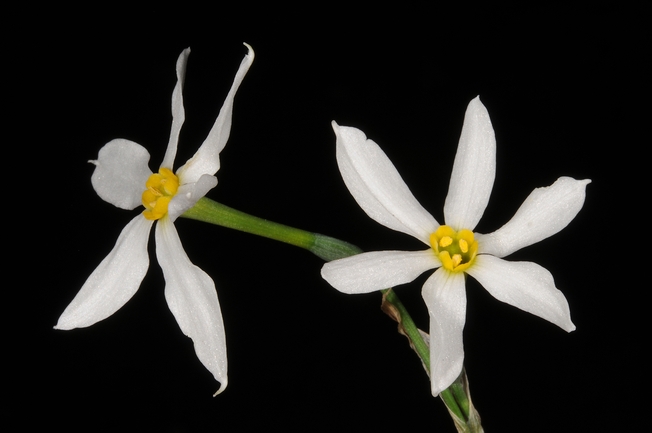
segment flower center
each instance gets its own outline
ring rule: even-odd
[[[430,242],[433,249],[441,261],[444,268],[453,272],[461,272],[468,268],[472,264],[478,249],[478,243],[475,241],[473,232],[467,229],[463,229],[457,232],[448,226],[442,224],[435,232],[430,235]]]
[[[179,178],[169,169],[165,168],[161,168],[158,173],[152,174],[146,182],[146,189],[142,195],[142,202],[146,209],[143,212],[144,217],[149,220],[158,220],[167,214],[168,210],[168,206],[171,200],[177,192],[179,185]]]

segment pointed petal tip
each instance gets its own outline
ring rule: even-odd
[[[336,137],[340,135],[340,131],[342,127],[334,120],[331,121],[331,126],[336,136]]]
[[[467,107],[467,108],[471,108],[480,109],[486,111],[488,111],[487,110],[480,98],[480,96],[478,95],[470,101]]]
[[[183,49],[179,56],[178,56],[176,65],[177,71],[178,75],[181,68],[181,72],[182,76],[185,70],[187,59],[191,51],[190,47],[186,47],[188,48]]]
[[[62,314],[59,318],[56,325],[52,327],[54,330],[61,331],[65,331],[75,329],[79,327],[72,323],[72,321],[67,318],[66,314]]]
[[[243,45],[247,47],[248,51],[247,57],[248,56],[250,56],[253,61],[254,56],[255,58],[255,53],[252,47],[252,46],[245,42],[243,42]]]
[[[570,176],[561,176],[556,180],[559,181],[565,181],[563,182],[573,181],[580,185],[580,186],[584,186],[589,184],[593,182],[591,179],[576,179]]]
[[[215,397],[222,393],[226,388],[228,384],[228,380],[226,378],[220,383],[220,387],[213,395],[213,397]]]
[[[349,126],[340,125],[334,120],[331,121],[331,126],[337,138],[352,140],[361,141],[365,141],[369,140],[366,134],[361,130],[355,127]]]
[[[378,145],[368,138],[366,134],[361,130],[355,127],[347,126],[343,126],[338,124],[334,121],[332,121],[331,124],[337,139],[342,141],[336,141],[336,145],[342,145],[347,148],[347,144],[353,143],[358,146],[368,141],[372,142],[374,147]]]
[[[478,95],[472,99],[469,103],[468,106],[477,105],[483,107],[484,107],[484,105],[481,100],[479,95]]]

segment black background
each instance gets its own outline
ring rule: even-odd
[[[533,188],[550,184],[561,175],[592,179],[583,210],[568,227],[555,236],[513,254],[509,259],[535,261],[550,270],[569,301],[576,331],[569,334],[540,319],[496,301],[471,278],[467,283],[466,365],[476,406],[487,432],[624,431],[643,425],[645,398],[634,396],[649,383],[641,362],[647,334],[644,275],[648,240],[644,214],[649,199],[641,181],[650,136],[638,134],[650,121],[639,104],[648,98],[649,27],[642,26],[642,8],[597,3],[586,9],[569,10],[535,6],[512,9],[427,10],[405,4],[394,9],[286,8],[240,10],[218,7],[138,14],[130,8],[94,12],[60,9],[19,12],[10,24],[4,59],[10,108],[8,153],[5,214],[11,218],[7,247],[16,252],[9,262],[6,300],[9,415],[29,411],[21,423],[76,431],[137,430],[188,432],[278,429],[356,431],[360,429],[455,431],[442,403],[431,396],[426,374],[391,320],[379,310],[380,294],[347,296],[330,287],[319,275],[321,260],[303,250],[258,237],[181,218],[176,225],[188,256],[214,279],[223,311],[228,343],[229,387],[220,397],[211,397],[218,385],[195,357],[191,341],[181,333],[163,297],[164,280],[153,253],[147,276],[135,296],[115,315],[89,328],[69,331],[52,330],[59,316],[135,214],[115,208],[96,197],[89,180],[98,150],[112,138],[127,138],[146,146],[155,169],[163,157],[170,130],[170,98],[175,82],[175,62],[182,49],[191,46],[184,93],[186,121],[181,134],[177,166],[195,153],[213,123],[249,42],[257,56],[236,97],[231,137],[222,154],[217,186],[207,197],[257,216],[347,240],[366,250],[422,248],[417,241],[371,221],[350,197],[337,169],[331,120],[359,128],[381,145],[419,201],[440,221],[466,104],[478,94],[490,113],[497,139],[497,176],[490,202],[477,231],[491,232],[506,222]],[[427,329],[427,314],[419,293],[426,274],[397,290],[421,328]],[[27,200],[22,199],[22,176],[27,177]]]

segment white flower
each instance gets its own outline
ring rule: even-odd
[[[116,139],[106,144],[99,152],[98,161],[89,161],[96,165],[92,178],[92,185],[102,199],[120,208],[131,210],[141,205],[146,207],[122,231],[114,248],[89,277],[79,292],[60,317],[55,329],[66,330],[89,326],[112,315],[134,295],[145,275],[149,264],[147,245],[149,234],[154,221],[158,220],[155,231],[156,253],[166,281],[165,296],[168,304],[183,333],[192,339],[198,358],[220,383],[219,394],[227,385],[227,364],[225,335],[220,307],[214,283],[208,275],[190,262],[182,246],[174,224],[175,219],[191,207],[211,189],[217,185],[215,174],[220,166],[219,154],[227,142],[230,132],[233,102],[237,90],[254,59],[254,51],[246,44],[248,49],[215,123],[201,147],[176,173],[172,171],[177,148],[178,137],[184,118],[182,91],[189,49],[183,50],[176,63],[177,82],[172,97],[172,114],[173,118],[169,143],[158,173],[152,174],[148,166],[149,154],[141,145],[125,139]]]
[[[478,97],[467,108],[444,209],[445,225],[440,225],[415,199],[393,165],[377,144],[370,140],[358,129],[332,124],[336,135],[337,161],[345,183],[357,202],[370,217],[389,228],[411,235],[429,246],[426,250],[409,252],[399,251],[368,252],[327,263],[323,266],[322,275],[332,286],[345,293],[365,293],[408,283],[427,270],[438,268],[425,282],[421,292],[430,314],[430,370],[432,392],[435,396],[452,384],[462,370],[464,353],[462,337],[466,311],[465,272],[475,278],[497,299],[552,322],[569,332],[576,328],[571,321],[568,303],[562,293],[556,288],[551,274],[541,266],[530,262],[508,262],[501,258],[557,233],[573,219],[582,207],[585,196],[585,187],[590,181],[561,177],[551,186],[534,190],[507,224],[493,233],[486,235],[473,232],[487,205],[495,176],[495,137],[488,113]]]

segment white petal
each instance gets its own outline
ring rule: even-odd
[[[465,278],[463,273],[452,273],[440,267],[425,283],[422,290],[422,296],[428,308],[430,319],[430,374],[432,395],[436,396],[451,385],[462,371],[464,358],[463,337],[463,329],[465,324],[466,306]]]
[[[186,48],[179,56],[176,65],[177,82],[173,91],[172,98],[172,123],[169,141],[165,155],[160,166],[172,170],[176,154],[179,134],[185,119],[185,114],[182,94],[188,57],[190,52],[190,48]]]
[[[478,236],[479,252],[483,254],[489,254],[499,257],[504,257],[522,248],[540,241],[557,233],[570,223],[582,207],[585,199],[585,189],[590,180],[578,180],[568,177],[560,177],[552,186],[536,189],[529,195],[511,220],[494,233]]]
[[[148,269],[149,261],[147,250],[147,241],[153,221],[149,221],[140,214],[127,224],[121,233],[113,249],[89,277],[79,292],[60,317],[55,328],[65,330],[89,326],[110,316],[119,309],[132,297],[139,287]]]
[[[456,230],[465,229],[473,230],[481,218],[489,200],[495,176],[496,156],[496,144],[494,132],[487,110],[477,97],[469,103],[467,109],[450,180],[449,190],[445,201],[444,212],[445,223]]]
[[[148,178],[152,173],[148,166],[150,156],[147,150],[137,143],[123,139],[114,139],[101,148],[97,160],[90,160],[96,167],[91,178],[92,185],[99,196],[105,201],[123,209],[132,210],[142,204],[142,194],[145,189],[145,184]]]
[[[163,218],[159,222],[155,231],[157,257],[166,281],[165,294],[168,305],[180,327],[183,333],[192,339],[196,353],[199,359],[221,385],[218,394],[227,386],[227,364],[226,341],[222,316],[214,282],[205,272],[191,263],[182,246],[174,224],[167,218]]]
[[[194,183],[181,185],[177,193],[168,205],[168,214],[171,221],[174,222],[176,218],[195,205],[197,201],[206,195],[208,191],[209,191],[217,185],[217,177],[210,175],[202,175],[198,181]]]
[[[338,165],[344,181],[347,187],[357,202],[371,218],[391,229],[412,235],[429,246],[429,235],[439,227],[438,222],[419,203],[412,194],[396,169],[389,159],[376,143],[368,139],[363,132],[356,128],[340,126],[333,121],[332,126],[336,135],[336,153]]]
[[[220,164],[219,155],[229,138],[232,119],[232,113],[234,100],[237,90],[245,76],[254,59],[254,54],[253,50],[249,45],[245,44],[248,49],[248,53],[242,61],[231,88],[222,107],[215,123],[204,142],[192,158],[188,160],[184,166],[179,169],[178,174],[183,177],[189,183],[196,182],[202,174],[207,174],[213,175],[220,169]]]
[[[429,250],[408,252],[400,251],[386,251],[362,253],[349,257],[328,262],[322,267],[321,276],[330,284],[339,291],[349,294],[364,293],[385,289],[410,282],[427,270],[442,266],[433,251]]]
[[[478,255],[474,264],[466,271],[480,282],[489,293],[497,299],[551,322],[569,332],[574,330],[575,326],[571,320],[568,302],[562,293],[555,286],[552,275],[546,269],[535,263],[527,262],[511,262],[489,255]]]

